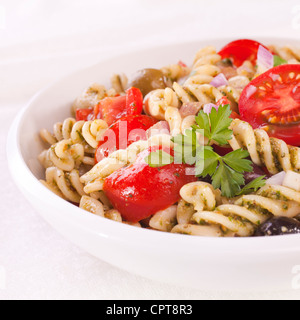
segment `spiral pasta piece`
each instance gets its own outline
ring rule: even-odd
[[[115,91],[117,94],[121,94],[125,93],[125,92],[128,87],[128,79],[126,75],[124,74],[116,74],[112,76],[111,81],[112,87]]]
[[[196,85],[209,84],[217,75],[221,73],[221,69],[217,65],[221,60],[221,56],[218,55],[214,47],[207,47],[200,50],[197,54],[194,61],[190,75],[186,81],[185,80],[184,86],[191,85]]]
[[[171,80],[173,82],[177,81],[180,79],[185,77],[189,75],[191,71],[191,68],[178,64],[173,64],[162,68],[161,71],[163,72],[164,76]]]
[[[70,172],[65,172],[58,168],[54,167],[51,167],[46,170],[46,176],[45,180],[41,180],[44,186],[45,186],[50,190],[62,198],[77,204],[81,201],[81,197],[85,195],[85,193],[83,189],[83,185],[80,181],[79,174],[77,170],[73,170]]]
[[[175,135],[181,134],[182,130],[182,118],[180,113],[178,109],[173,107],[168,107],[165,113],[165,118],[168,123],[170,128],[170,132],[172,136],[177,136]]]
[[[182,199],[178,202],[177,211],[177,218],[178,224],[185,225],[189,224],[195,212],[194,206],[183,199]]]
[[[149,94],[145,104],[145,113],[159,120],[165,120],[165,113],[168,107],[180,108],[180,102],[175,92],[170,88],[165,88],[167,89],[158,89],[153,91]]]
[[[126,224],[132,226],[141,228],[141,224],[139,223],[131,223],[123,220],[121,215],[120,212],[114,209],[106,211],[104,206],[103,205],[100,201],[88,196],[83,196],[81,199],[79,207],[84,210],[89,212],[97,216],[106,218],[113,221]]]
[[[192,102],[199,102],[201,109],[205,105],[209,103],[216,103],[223,97],[223,93],[216,88],[208,84],[189,84],[182,86],[175,82],[173,85],[173,91],[170,87],[164,90],[156,90],[150,93],[145,109],[146,113],[159,120],[167,120],[166,113],[169,107],[178,108],[184,104]],[[238,93],[231,99],[239,99],[240,95]]]
[[[94,83],[81,94],[75,101],[72,107],[73,113],[75,113],[77,109],[84,109],[93,108],[102,100],[107,97],[113,97],[117,95],[117,93],[114,89],[106,90],[105,86]]]
[[[227,86],[223,86],[218,88],[222,94],[228,98],[231,103],[231,108],[235,107],[237,112],[238,110],[238,106],[240,98],[241,95],[244,89],[250,82],[249,78],[248,78],[244,76],[237,76],[228,80],[228,84]]]
[[[46,169],[53,166],[58,168],[64,171],[69,171],[69,172],[78,167],[83,163],[89,163],[89,159],[86,159],[84,155],[84,147],[80,144],[73,144],[71,139],[67,140],[63,140],[58,143],[54,145],[48,150],[43,151],[38,157],[41,163]]]
[[[170,232],[177,223],[177,206],[175,205],[164,210],[157,212],[151,219],[149,223],[150,227],[156,230],[167,232]]]
[[[180,193],[182,199],[187,203],[188,203],[192,204],[195,210],[198,211],[208,210],[211,211],[215,209],[217,203],[216,198],[215,190],[214,189],[210,184],[203,182],[196,182],[185,185],[181,190]]]
[[[87,196],[83,196],[81,199],[80,204],[80,208],[84,209],[84,210],[92,213],[98,216],[104,217],[104,213],[105,215],[103,204],[99,201],[93,198]]]
[[[53,145],[62,140],[71,138],[71,133],[73,128],[77,121],[73,118],[68,118],[62,123],[59,122],[55,124],[53,130],[53,134],[48,131],[48,130],[44,129],[40,131],[40,135],[43,141],[49,144],[49,145]]]
[[[249,123],[236,119],[231,123],[231,128],[233,131],[233,138],[229,142],[234,151],[241,148],[247,149],[252,160],[257,166],[265,166],[272,175],[283,171],[287,171],[291,170],[296,172],[300,172],[300,148],[289,146],[282,140],[271,138],[268,136],[267,132],[261,129],[253,129]]]
[[[193,236],[208,237],[222,237],[223,235],[222,231],[221,231],[220,227],[216,226],[203,226],[192,224],[178,224],[173,228],[171,232],[175,234],[180,234]]]
[[[289,62],[290,63],[300,63],[300,49],[299,47],[291,46],[286,46],[282,47],[278,46],[270,46],[270,49],[283,59]]]
[[[54,125],[54,133],[52,134],[48,131],[46,129],[42,130],[40,134],[43,140],[51,145],[61,141],[71,139],[73,144],[80,143],[85,143],[94,149],[98,146],[99,142],[104,136],[105,132],[108,128],[108,124],[104,121],[100,119],[97,119],[93,121],[77,121],[72,118],[68,118],[62,123],[58,123]],[[92,151],[89,151],[87,147],[85,151],[92,153]]]

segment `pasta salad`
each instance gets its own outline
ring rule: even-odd
[[[292,47],[266,46],[256,41],[243,39],[231,42],[218,52],[214,47],[209,46],[200,50],[191,65],[181,62],[158,69],[144,69],[137,72],[128,79],[125,74],[113,75],[110,90],[99,84],[93,84],[76,99],[71,109],[72,115],[61,123],[56,123],[51,131],[44,129],[39,133],[46,147],[38,158],[45,169],[45,179],[41,181],[45,186],[62,198],[93,214],[136,227],[187,235],[213,237],[238,237],[273,236],[300,233],[300,49]]]

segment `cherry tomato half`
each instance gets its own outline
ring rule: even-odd
[[[91,109],[77,109],[76,112],[76,121],[87,121],[91,119],[92,119],[93,115],[93,111],[95,110]]]
[[[257,59],[257,55],[259,47],[262,46],[268,50],[265,46],[258,42],[253,40],[244,39],[240,40],[234,41],[225,46],[219,53],[220,56],[221,54],[222,59],[230,59],[236,67],[239,67],[247,60],[251,61],[255,66]]]
[[[120,149],[125,149],[134,142],[147,139],[146,131],[158,122],[154,118],[144,115],[130,115],[125,117],[124,117],[116,122],[111,126],[104,139],[104,141],[100,141],[98,148],[96,152],[95,158],[96,164],[104,158],[109,156],[113,152]]]
[[[94,110],[95,118],[98,119],[102,119],[110,125],[127,115],[138,115],[142,113],[143,109],[143,96],[140,90],[136,88],[131,88],[126,91],[126,96],[121,96],[109,98],[106,98],[97,105]]]
[[[152,168],[145,162],[145,158],[152,152],[162,149],[170,154],[174,153],[164,148],[156,146],[148,149],[141,153],[134,164],[128,167],[120,169],[105,179],[104,186],[104,192],[113,205],[121,214],[124,219],[130,222],[137,222],[147,218],[161,210],[165,209],[176,203],[180,198],[180,189],[188,183],[197,181],[197,178],[186,174],[187,165],[181,164],[172,164],[159,168]]]
[[[129,89],[128,89],[126,93],[126,107],[127,115],[139,115],[142,113],[143,109],[143,95],[141,91],[138,89],[133,87]]]
[[[281,65],[268,71],[255,79],[245,88],[241,96],[239,107],[242,120],[249,122],[253,128],[264,128],[271,137],[275,137],[283,140],[290,145],[300,146],[300,65]]]
[[[232,111],[233,108],[232,103],[225,95],[223,98],[222,98],[218,101],[217,101],[216,105],[219,106],[230,105]],[[230,118],[235,119],[240,118],[239,114],[237,112],[233,111],[232,112]]]
[[[95,118],[98,119],[102,119],[108,123],[108,125],[112,125],[113,123],[121,118],[127,114],[126,109],[126,96],[121,96],[117,97],[111,97],[103,99],[95,108],[94,110]]]

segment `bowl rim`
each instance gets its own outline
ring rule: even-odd
[[[276,254],[286,252],[299,251],[300,247],[300,235],[291,235],[272,237],[225,238],[202,237],[174,234],[152,230],[136,228],[125,224],[117,223],[108,219],[96,216],[91,213],[77,207],[53,193],[42,184],[29,169],[21,152],[21,148],[20,140],[22,123],[26,114],[29,113],[34,106],[34,102],[49,90],[60,82],[64,82],[71,77],[78,75],[85,70],[89,69],[104,63],[110,63],[118,57],[124,58],[133,54],[137,54],[144,53],[151,49],[167,48],[173,45],[182,45],[183,43],[175,43],[162,46],[153,46],[139,50],[134,50],[122,55],[118,55],[105,59],[99,61],[98,63],[86,68],[82,68],[69,74],[53,82],[49,85],[35,94],[29,101],[20,111],[13,122],[9,131],[7,141],[7,158],[11,174],[15,182],[19,188],[27,197],[29,193],[33,198],[37,196],[50,206],[55,208],[61,212],[62,219],[66,220],[71,224],[76,224],[83,228],[87,228],[92,232],[115,241],[142,247],[153,247],[154,243],[160,246],[160,248],[177,253],[182,250],[193,252],[201,246],[201,252],[205,251],[211,253],[225,252],[233,254],[240,254],[242,250],[249,254],[268,254],[272,253]],[[254,37],[261,41],[288,41],[299,42],[294,38],[285,39],[273,37]],[[216,42],[231,41],[227,38],[223,38],[217,39],[213,38],[212,41]],[[198,41],[190,41],[186,43],[190,44],[201,43],[209,39],[203,39]]]

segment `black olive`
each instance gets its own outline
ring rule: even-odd
[[[256,237],[271,236],[287,235],[292,234],[300,234],[300,223],[298,220],[290,218],[284,217],[274,217],[267,221],[258,228],[255,234]]]

